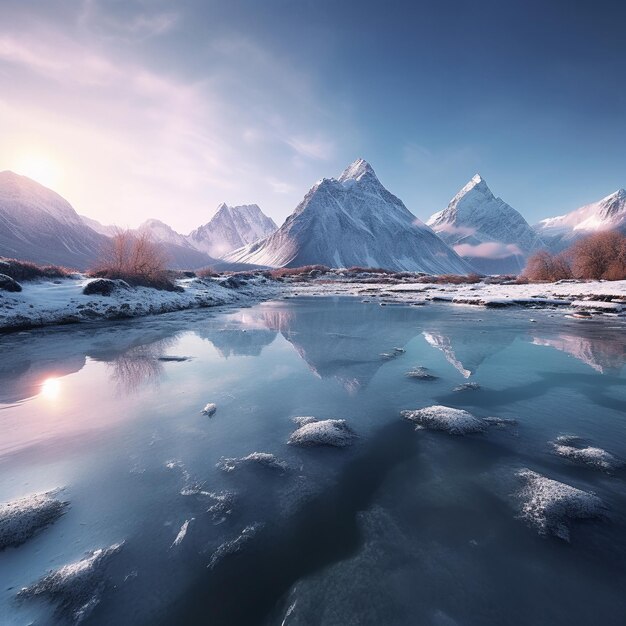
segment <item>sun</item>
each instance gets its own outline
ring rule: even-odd
[[[54,160],[41,153],[25,153],[17,161],[15,167],[15,171],[19,174],[26,176],[47,187],[54,188],[58,184],[60,177],[60,171],[58,166]]]

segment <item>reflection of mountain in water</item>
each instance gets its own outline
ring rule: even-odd
[[[626,361],[626,343],[621,330],[602,330],[602,337],[594,332],[587,332],[580,328],[583,335],[578,335],[563,333],[534,335],[532,341],[534,345],[548,346],[568,354],[601,373],[619,373]]]
[[[381,307],[374,305],[365,305],[355,301],[322,300],[308,301],[263,306],[256,310],[257,316],[269,329],[279,332],[292,344],[297,352],[315,374],[323,378],[336,378],[347,390],[354,391],[367,385],[385,362],[380,354],[388,352],[396,346],[402,347],[416,335],[419,313],[415,308],[403,307]]]
[[[509,331],[501,331],[492,328],[487,332],[478,332],[472,328],[468,328],[468,322],[463,325],[447,325],[423,332],[424,339],[433,347],[441,351],[448,362],[466,378],[474,374],[485,360],[509,346],[513,342],[515,335]]]

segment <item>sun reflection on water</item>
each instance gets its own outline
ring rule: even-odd
[[[59,378],[49,378],[44,380],[41,386],[40,394],[45,398],[51,400],[58,398],[61,390],[61,384]]]

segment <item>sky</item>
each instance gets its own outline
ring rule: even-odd
[[[604,0],[583,3],[554,0],[417,0],[410,2],[290,0],[0,0],[0,167],[31,176],[64,196],[79,212],[109,224],[133,227],[148,218],[159,218],[184,234],[210,219],[218,204],[256,203],[280,224],[319,178],[336,176],[358,156],[370,161],[382,183],[422,219],[445,207],[453,195],[478,171],[495,192],[532,222],[571,210],[626,186],[626,51],[623,34],[626,6]]]

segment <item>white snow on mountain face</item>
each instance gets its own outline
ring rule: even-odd
[[[173,244],[187,248],[192,248],[192,245],[190,244],[185,236],[175,231],[168,225],[157,219],[148,219],[141,224],[137,229],[137,233],[147,233],[153,240],[165,243]]]
[[[615,192],[596,202],[585,205],[569,213],[556,217],[544,219],[534,226],[540,237],[545,240],[549,247],[555,251],[561,250],[567,247],[577,239],[583,236],[606,230],[620,230],[626,233],[626,189],[620,189]]]
[[[264,214],[256,204],[236,206],[232,207],[222,203],[211,220],[206,224],[193,231],[186,239],[197,249],[216,257],[221,257],[234,250],[263,238],[276,231],[277,227],[273,220]]]
[[[313,186],[292,214],[276,232],[262,240],[227,255],[226,260],[281,267],[294,267],[312,264],[321,264],[334,267],[368,266],[403,271],[421,271],[433,273],[452,273],[467,274],[473,269],[407,209],[404,204],[381,184],[370,165],[362,159],[357,159],[337,178],[323,179]]]
[[[80,215],[81,220],[94,231],[105,236],[110,237],[114,236],[120,229],[116,226],[112,225],[105,225],[94,219],[88,217],[84,215]]]
[[[487,273],[517,273],[522,270],[529,255],[543,247],[543,243],[522,215],[501,199],[494,196],[483,178],[477,174],[452,199],[446,209],[432,215],[427,224],[460,255],[466,259],[480,271]]]
[[[28,178],[9,171],[0,172],[0,256],[13,257],[44,264],[57,264],[80,269],[88,267],[106,240],[103,236],[85,224],[69,203],[53,191]]]

